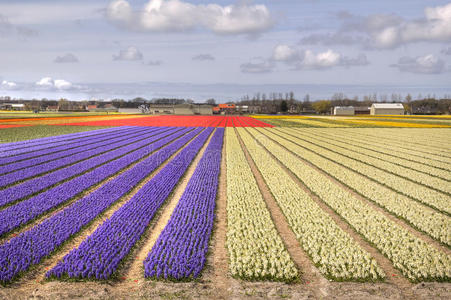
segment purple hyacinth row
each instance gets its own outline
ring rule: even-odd
[[[73,278],[85,278],[108,279],[116,270],[123,258],[127,255],[146,229],[157,211],[170,194],[194,158],[213,130],[213,128],[208,128],[179,153],[157,174],[147,183],[125,204],[106,221],[76,249],[73,250],[68,254],[51,270],[45,275],[49,277],[54,276],[58,278],[65,276]]]
[[[94,143],[99,140],[99,135],[92,137],[80,138],[76,140],[72,140],[70,143],[62,145],[56,147],[52,144],[45,146],[38,146],[41,147],[45,147],[42,149],[37,149],[29,151],[24,151],[28,149],[14,150],[23,152],[16,155],[11,155],[13,156],[5,155],[8,157],[0,157],[0,164],[3,165],[34,158],[42,156],[60,152],[90,144]],[[107,135],[111,136],[111,133],[104,133]],[[132,128],[127,131],[133,130]],[[31,147],[30,150],[35,147]]]
[[[34,146],[42,144],[42,145],[56,142],[65,141],[73,139],[76,139],[80,137],[96,135],[113,131],[118,131],[132,127],[133,126],[125,126],[121,127],[116,127],[86,131],[81,132],[62,135],[46,137],[42,138],[28,140],[8,143],[0,144],[0,151],[7,151],[25,147]]]
[[[0,191],[0,207],[36,193],[42,190],[50,187],[60,182],[81,174],[101,165],[124,155],[132,151],[135,151],[152,143],[156,140],[164,137],[178,130],[174,128],[162,128],[160,130],[156,130],[139,136],[140,137],[131,138],[127,141],[122,143],[118,143],[113,147],[118,149],[116,149],[82,161],[42,176],[34,178],[7,188]]]
[[[197,129],[187,128],[192,131],[151,155],[130,169],[119,175],[96,190],[29,230],[13,238],[8,242],[0,246],[0,282],[9,282],[20,273],[25,271],[32,265],[38,264],[44,257],[48,256],[58,247],[62,245],[65,241],[78,232],[114,203],[129,192],[162,163],[203,129]]]
[[[89,150],[84,151],[77,154],[59,159],[54,160],[46,163],[15,171],[2,175],[0,175],[0,188],[7,186],[19,181],[22,181],[29,178],[35,177],[41,174],[45,173],[85,160],[89,158],[111,150],[116,148],[119,146],[129,144],[127,137],[120,142],[111,144],[109,143],[101,147]],[[144,132],[140,132],[136,135],[130,135],[130,138],[136,137],[137,140],[140,140],[140,136],[144,135],[145,131],[154,133],[155,130],[145,130]]]
[[[136,127],[136,129],[134,130],[123,131],[119,133],[108,133],[92,139],[80,143],[75,147],[68,147],[68,150],[61,151],[55,153],[51,152],[40,156],[19,161],[16,161],[0,166],[0,174],[2,174],[30,167],[57,159],[62,158],[102,146],[114,143],[115,142],[120,141],[132,134],[138,134],[145,131],[148,127]]]
[[[76,139],[73,139],[68,141],[56,142],[48,144],[42,145],[35,145],[27,147],[21,147],[13,150],[7,151],[0,151],[0,164],[4,164],[15,161],[30,158],[30,156],[36,156],[58,151],[61,149],[68,148],[73,144],[77,144],[86,140],[96,140],[99,135],[92,135],[88,136],[81,136]],[[105,133],[100,134],[109,134],[110,132]],[[122,132],[122,130],[118,132]]]
[[[38,216],[64,203],[94,185],[114,175],[134,162],[142,158],[157,149],[165,145],[185,133],[188,129],[178,131],[174,134],[161,139],[147,146],[101,166],[78,177],[72,179],[28,199],[6,208],[0,212],[0,236],[34,219]],[[154,154],[151,159],[155,159]]]
[[[215,214],[214,214],[221,160],[221,154],[224,132],[224,128],[218,128],[188,184],[168,223],[160,235],[144,262],[145,277],[162,278],[166,279],[170,278],[178,280],[191,277],[196,278],[200,275],[205,263],[209,240],[212,231]]]

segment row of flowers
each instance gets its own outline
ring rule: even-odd
[[[50,173],[32,178],[26,181],[9,187],[0,191],[0,207],[9,204],[55,185],[63,181],[79,175],[116,159],[131,152],[147,146],[166,136],[170,135],[174,131],[166,131],[165,130],[148,133],[142,133],[140,137],[130,138],[126,143],[117,143],[118,147],[104,153],[70,165],[57,170]],[[13,173],[8,175],[13,176]]]
[[[201,131],[201,129],[196,129],[183,136],[141,161],[131,168],[117,176],[86,196],[78,200],[71,205],[55,214],[44,221],[0,246],[0,282],[8,282],[31,266],[39,263],[43,258],[48,256],[67,240],[78,232],[114,203],[129,192],[162,163]],[[129,163],[133,162],[129,156]],[[52,199],[50,194],[48,200]]]
[[[44,213],[68,201],[93,186],[114,175],[138,160],[144,157],[153,151],[165,145],[185,133],[188,129],[183,130],[155,141],[155,137],[152,137],[146,142],[148,145],[137,150],[129,149],[131,152],[119,158],[113,156],[109,159],[117,158],[92,170],[36,195],[23,201],[19,202],[0,211],[0,236],[16,228],[29,222]],[[138,146],[134,144],[130,145],[131,148]],[[154,160],[159,157],[152,155]],[[42,177],[37,180],[41,182]]]
[[[144,262],[145,276],[152,278],[179,279],[195,278],[199,277],[206,261],[206,256],[215,216],[215,203],[218,185],[221,160],[221,152],[224,135],[224,128],[218,128],[214,134],[185,189],[167,224]]]
[[[119,133],[121,131],[130,129],[132,127],[117,127],[115,128],[109,128],[94,130],[62,135],[48,137],[35,139],[16,142],[0,144],[0,153],[2,153],[1,157],[5,157],[13,155],[20,153],[29,152],[29,150],[34,151],[48,147],[51,145],[52,147],[62,145],[86,138],[97,137],[107,134],[115,132]]]
[[[85,139],[79,138],[76,142],[67,144],[63,148],[57,147],[53,148],[52,144],[44,145],[48,148],[42,153],[35,154],[42,151],[34,151],[26,153],[27,157],[11,156],[12,161],[4,164],[0,162],[0,174],[3,174],[38,165],[44,166],[46,163],[78,154],[82,152],[99,148],[123,141],[133,134],[145,133],[145,128],[138,128],[134,130],[132,129],[125,130],[119,133],[115,132],[106,133],[100,136],[96,136],[94,137],[90,136]]]
[[[409,129],[409,133],[410,133],[408,137],[404,136],[397,136],[395,130],[391,131],[383,130],[382,135],[374,130],[376,129],[371,129],[369,130],[361,130],[354,132],[343,130],[339,130],[348,137],[348,135],[373,144],[379,145],[387,149],[404,153],[417,157],[418,156],[429,160],[433,160],[446,163],[447,165],[451,164],[451,160],[449,154],[445,155],[449,151],[439,148],[437,144],[430,140],[428,134],[432,134],[431,130],[424,131],[421,133],[416,133],[410,132],[413,129]],[[421,142],[418,141],[414,143],[412,139],[416,135],[421,136],[422,140]],[[432,145],[434,146],[424,146],[428,144]],[[440,129],[434,129],[435,132]]]
[[[323,211],[315,201],[297,185],[269,154],[243,129],[238,129],[241,137],[279,206],[282,210],[286,218],[302,247],[308,254],[320,271],[329,278],[341,281],[349,280],[362,281],[383,279],[385,275],[382,269],[377,265],[376,261],[355,242],[350,235],[343,231],[332,219],[327,213]],[[251,128],[250,132],[258,139],[261,135]]]
[[[408,230],[397,224],[365,202],[355,196],[349,191],[330,181],[327,177],[299,159],[293,152],[311,162],[311,155],[302,148],[273,134],[268,129],[263,132],[269,137],[274,139],[277,143],[267,138],[260,139],[261,143],[301,180],[311,190],[316,194],[345,220],[359,233],[392,262],[394,266],[398,269],[411,281],[451,281],[451,258],[445,253],[412,234]],[[368,187],[360,185],[360,189],[368,190]]]
[[[450,217],[398,193],[342,166],[333,161],[324,158],[314,152],[303,149],[297,145],[298,139],[291,136],[284,136],[286,140],[276,135],[271,135],[272,138],[295,153],[299,153],[304,158],[336,179],[362,195],[368,199],[373,201],[399,217],[404,219],[416,227],[425,232],[432,237],[446,244],[451,245],[451,237],[448,230],[451,226],[451,219]]]
[[[123,141],[113,144],[109,144],[96,149],[90,149],[86,147],[88,149],[83,150],[84,146],[78,151],[84,150],[76,154],[66,157],[45,162],[45,163],[15,170],[15,166],[11,164],[11,167],[7,166],[9,170],[7,174],[0,175],[0,187],[3,188],[30,178],[37,177],[43,174],[51,172],[79,162],[84,163],[85,160],[103,153],[103,152],[110,151],[120,146],[128,145],[127,139]],[[134,139],[134,141],[140,141],[140,134],[136,135],[131,135],[129,139]],[[45,158],[45,156],[40,156],[40,158]],[[145,134],[144,131],[141,135]]]
[[[401,185],[407,190],[415,189],[418,190],[429,190],[430,187],[445,193],[451,193],[451,186],[450,182],[441,178],[427,174],[421,171],[414,170],[396,163],[389,162],[381,159],[370,152],[361,150],[346,143],[332,141],[332,140],[318,136],[304,136],[303,139],[315,145],[326,148],[328,150],[343,156],[374,167],[401,177],[408,179],[407,184]],[[442,173],[442,177],[449,176],[449,172],[444,170],[438,171]],[[410,181],[413,181],[414,187],[409,187]],[[363,166],[361,163],[356,165]],[[421,184],[418,186],[414,183]],[[427,186],[423,188],[421,185]],[[405,193],[404,189],[402,192]]]
[[[226,133],[227,186],[227,240],[226,245],[230,260],[230,271],[233,276],[251,280],[259,280],[268,279],[280,281],[291,281],[296,279],[299,275],[297,270],[276,229],[249,165],[242,150],[238,139],[233,129],[227,128]]]
[[[334,149],[333,145],[327,145],[327,143],[318,143],[322,146],[316,146],[313,142],[307,141],[303,138],[299,138],[283,133],[279,133],[286,138],[291,139],[304,148],[309,150],[314,153],[317,153],[326,158],[336,163],[346,167],[358,173],[386,186],[399,193],[405,195],[425,204],[433,207],[443,212],[451,213],[450,196],[406,179],[379,169],[370,165],[351,158],[353,152],[349,152],[347,156],[341,154],[333,151],[347,152],[343,149]],[[357,152],[354,156],[358,157]]]
[[[211,133],[213,129],[206,129],[183,149],[127,202],[80,244],[80,246],[70,252],[51,270],[45,275],[49,277],[56,277],[108,279],[112,276],[123,259],[130,251],[144,232],[160,207],[168,197],[193,160],[196,155]]]
[[[448,170],[443,169],[443,163],[431,161],[428,161],[419,157],[415,157],[404,153],[404,154],[378,146],[375,144],[370,144],[342,135],[333,135],[334,131],[330,132],[326,131],[321,131],[320,136],[327,139],[330,142],[336,145],[343,146],[354,151],[374,158],[378,158],[391,163],[418,171],[450,181],[451,181],[451,166]],[[304,131],[301,133],[311,138],[315,138],[318,136],[317,132],[308,132]],[[286,131],[298,134],[299,136],[299,131],[292,131]]]

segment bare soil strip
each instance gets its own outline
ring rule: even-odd
[[[327,282],[312,263],[308,256],[302,249],[294,233],[291,229],[284,215],[273,196],[260,172],[255,164],[239,134],[235,129],[238,138],[242,149],[243,149],[246,159],[255,177],[260,190],[266,203],[278,232],[280,235],[291,257],[300,270],[301,275],[304,282],[310,284],[305,286],[309,288],[315,293],[315,296],[319,298],[326,295],[319,294],[320,289],[325,287],[319,285],[322,283]]]
[[[0,244],[2,244],[14,237],[24,232],[41,223],[48,218],[61,211],[75,202],[80,199],[96,190],[108,182],[134,167],[137,164],[146,159],[151,155],[169,144],[166,144],[166,145],[154,150],[140,159],[134,162],[124,169],[112,176],[104,180],[81,193],[80,195],[76,196],[53,209],[39,216],[33,220],[29,223],[14,230],[10,232],[0,239]],[[192,131],[189,131],[169,143],[170,144],[186,135]]]
[[[213,131],[185,173],[180,180],[172,194],[164,201],[164,206],[160,208],[153,220],[146,230],[135,248],[131,251],[130,258],[119,272],[121,277],[134,281],[138,279],[138,283],[144,281],[144,273],[143,262],[153,247],[158,238],[168,222],[184,191],[207,147],[215,131]]]
[[[302,161],[327,177],[331,181],[337,185],[351,193],[352,195],[368,204],[375,210],[379,212],[400,226],[407,230],[418,238],[422,239],[433,246],[437,249],[444,252],[448,255],[451,255],[451,248],[430,237],[429,235],[418,230],[411,226],[405,221],[397,217],[380,206],[374,202],[361,195],[357,192],[347,186],[330,175],[329,174],[303,158],[297,154],[291,151],[284,147],[286,150],[295,155]],[[287,140],[289,140],[284,137],[279,135],[278,136]],[[282,148],[283,146],[278,143]],[[277,142],[271,139],[272,141]]]
[[[68,241],[63,244],[55,253],[51,254],[51,257],[42,261],[39,265],[31,267],[29,272],[12,284],[15,287],[26,284],[30,281],[42,281],[46,280],[45,275],[47,271],[53,268],[58,262],[60,260],[73,249],[78,247],[84,239],[93,233],[99,225],[112,216],[115,211],[116,211],[124,204],[128,201],[149,181],[182,150],[189,142],[185,146],[180,149],[170,157],[139,184],[132,189],[129,193],[116,202],[100,215],[91,223],[84,228]],[[145,158],[139,160],[107,180],[86,192],[82,196],[86,195],[98,188],[104,184],[130,169],[138,163],[145,159]],[[47,217],[43,217],[39,223],[43,222]],[[63,209],[62,207],[61,209],[52,213],[52,215]],[[78,196],[73,202],[81,198]],[[197,135],[190,140],[191,141],[199,135]],[[146,158],[150,155],[155,152],[150,153]]]
[[[215,291],[215,298],[220,299],[229,299],[230,297],[229,289],[232,280],[228,271],[229,260],[226,245],[227,221],[227,213],[226,209],[227,195],[227,190],[226,185],[227,181],[226,144],[226,139],[224,134],[221,165],[220,170],[218,191],[216,201],[215,218],[212,236],[210,241],[207,259],[206,266],[201,279],[212,284]]]
[[[391,261],[381,254],[378,250],[374,248],[358,233],[339,215],[334,211],[306,186],[302,183],[300,179],[280,162],[274,155],[267,151],[272,157],[276,159],[278,163],[297,184],[306,192],[307,192],[310,196],[324,211],[328,213],[339,227],[346,232],[366,251],[374,257],[381,268],[383,269],[387,276],[387,281],[392,283],[396,286],[403,292],[403,296],[407,299],[414,299],[411,289],[412,284],[396,269],[392,265]],[[335,180],[308,162],[298,156],[299,159],[326,176],[334,184],[338,184],[343,188],[349,190],[348,188],[344,187]],[[289,152],[295,154],[267,136],[265,137],[276,143]]]

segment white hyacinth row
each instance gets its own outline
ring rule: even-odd
[[[322,274],[331,279],[339,281],[375,281],[385,277],[383,270],[377,265],[376,261],[355,242],[350,235],[343,231],[332,219],[329,214],[323,211],[315,201],[295,183],[262,146],[258,145],[244,128],[237,128],[242,139],[275,199],[304,250],[310,257]]]
[[[445,170],[432,167],[419,163],[384,154],[373,150],[365,148],[360,145],[354,145],[339,138],[331,137],[325,131],[322,135],[315,134],[310,131],[302,130],[302,136],[316,143],[327,143],[328,148],[346,155],[352,154],[352,158],[357,159],[361,161],[407,178],[417,182],[443,191],[449,193],[451,192],[451,185],[449,181],[451,180],[451,172]],[[293,129],[283,130],[287,133],[299,135],[300,131]]]
[[[397,147],[390,145],[384,145],[379,143],[385,140],[382,138],[378,139],[366,140],[357,135],[355,135],[351,132],[345,132],[336,130],[330,131],[331,130],[326,131],[321,129],[315,129],[308,131],[314,134],[320,134],[324,136],[331,136],[334,138],[347,143],[348,144],[364,148],[368,150],[375,150],[378,156],[385,159],[389,157],[396,162],[408,162],[414,164],[422,170],[431,174],[434,174],[435,170],[443,170],[451,171],[451,165],[431,158],[430,156],[422,157],[418,155],[410,154]],[[302,131],[302,135],[306,133],[306,131],[298,128],[298,131]],[[427,133],[432,132],[429,130],[423,129]]]
[[[299,140],[290,136],[283,135],[286,139],[272,133],[273,130],[266,132],[269,136],[288,149],[300,155],[314,165],[367,198],[375,202],[397,216],[402,218],[429,235],[443,243],[450,245],[451,241],[450,229],[451,227],[451,219],[450,217],[396,192],[348,169],[334,162],[324,158],[315,153],[306,150],[293,143]]]
[[[298,144],[333,161],[345,166],[356,172],[387,186],[400,193],[411,197],[418,201],[435,208],[443,212],[451,213],[451,207],[450,203],[451,197],[447,194],[436,191],[424,186],[371,166],[340,154],[335,153],[323,147],[317,146],[298,138],[294,138],[291,136],[276,130],[272,128],[272,131],[285,137],[291,140],[292,139]],[[329,148],[334,148],[331,144]]]
[[[295,281],[299,276],[298,272],[276,229],[249,165],[245,157],[233,128],[226,128],[227,192],[227,240],[226,244],[230,259],[230,271],[233,276],[251,280],[260,280],[265,279],[281,281]]]
[[[451,281],[451,257],[417,237],[401,226],[392,221],[386,216],[355,196],[349,191],[332,182],[324,175],[301,160],[295,155],[268,138],[263,138],[258,140],[276,157],[328,205],[334,210],[358,232],[384,255],[392,261],[393,265],[412,281]],[[304,155],[305,151],[297,149],[300,155]],[[365,185],[360,188],[366,189]],[[253,128],[251,132],[256,133]]]
[[[359,129],[355,131],[337,129],[337,132],[342,132],[346,135],[352,136],[361,140],[366,141],[372,144],[375,143],[390,150],[399,151],[402,153],[406,153],[411,155],[423,157],[425,159],[429,159],[437,161],[444,163],[449,167],[451,166],[451,159],[448,155],[443,157],[443,151],[435,151],[438,149],[424,149],[420,146],[416,144],[416,145],[409,144],[409,140],[405,141],[390,138],[391,133],[387,131],[386,132],[387,128],[380,131],[385,134],[385,137],[377,134],[375,128],[363,131]],[[423,139],[422,143],[426,144],[429,142],[428,139],[427,132],[431,132],[423,129],[422,139]],[[450,136],[445,135],[445,139]]]

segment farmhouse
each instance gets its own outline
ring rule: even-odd
[[[149,106],[149,112],[152,114],[164,114],[187,115],[213,115],[212,105],[194,104],[179,104],[175,105],[167,104],[153,104]]]
[[[373,103],[371,107],[371,115],[404,115],[405,110],[403,105],[401,104],[403,103]]]
[[[25,106],[24,104],[10,103],[4,103],[0,105],[0,109],[3,110],[25,110]]]
[[[339,116],[344,116],[353,115],[355,114],[355,110],[353,106],[335,106],[334,109],[333,114]]]

